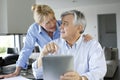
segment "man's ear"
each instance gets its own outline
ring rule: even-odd
[[[80,27],[83,32],[83,26],[81,25]]]
[[[78,28],[81,34],[83,31],[83,26],[81,24]]]

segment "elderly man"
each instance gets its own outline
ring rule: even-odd
[[[43,50],[42,50],[40,55],[38,59],[33,63],[33,73],[35,77],[36,78],[38,79],[42,77],[42,58],[43,56],[47,56],[48,54],[61,55],[73,55],[74,57],[74,64],[75,71],[69,72],[67,72],[60,76],[60,80],[101,80],[103,79],[106,72],[106,64],[104,54],[100,44],[95,40],[94,39],[87,42],[85,42],[82,34],[85,28],[86,24],[86,22],[84,14],[79,11],[75,10],[65,11],[61,16],[62,22],[62,24],[60,28],[60,32],[61,38],[55,40],[51,42],[44,46]]]
[[[35,21],[33,24],[31,24],[28,30],[25,41],[24,46],[21,51],[18,59],[16,64],[16,68],[15,72],[14,72],[10,74],[4,75],[0,75],[0,78],[7,78],[17,76],[20,74],[21,69],[24,69],[22,68],[26,69],[27,67],[27,62],[29,58],[30,54],[31,55],[36,43],[38,44],[40,49],[42,49],[44,45],[45,45],[49,42],[60,37],[60,35],[59,26],[61,25],[61,21],[57,20],[56,20],[54,11],[47,5],[34,4],[33,6],[32,4],[33,17]],[[91,36],[87,35],[84,36],[86,42],[87,41],[88,41],[92,39]]]

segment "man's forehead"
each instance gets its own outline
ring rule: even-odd
[[[74,17],[73,15],[67,15],[63,17],[62,16],[62,21],[66,22],[71,21],[73,21]]]

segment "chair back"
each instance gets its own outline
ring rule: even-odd
[[[18,48],[7,48],[7,54],[18,54]]]
[[[35,46],[32,52],[40,52],[39,46]]]

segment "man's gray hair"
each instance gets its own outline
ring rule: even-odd
[[[61,14],[61,20],[64,16],[69,15],[73,15],[74,17],[73,23],[76,25],[82,25],[83,29],[84,30],[80,33],[83,33],[85,29],[86,25],[86,21],[85,17],[83,13],[77,10],[70,10],[68,11],[67,11]]]

